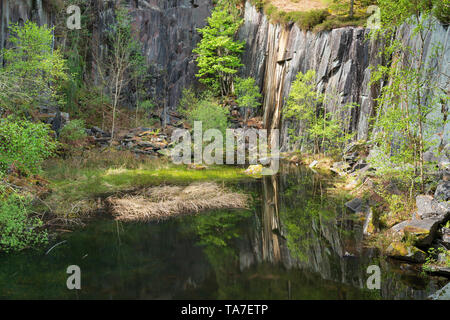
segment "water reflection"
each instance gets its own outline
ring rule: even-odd
[[[255,204],[252,210],[220,210],[172,220],[158,224],[122,224],[108,219],[89,224],[87,229],[65,236],[67,243],[55,249],[48,255],[25,253],[13,256],[0,257],[0,298],[129,299],[384,299],[424,299],[447,282],[420,277],[410,266],[390,263],[379,259],[374,251],[365,249],[362,245],[361,221],[344,210],[344,200],[327,195],[327,179],[309,170],[285,165],[278,176],[268,177],[234,186],[254,195]],[[66,289],[66,267],[73,264],[80,265],[82,272],[82,291],[75,292]],[[378,264],[382,270],[382,290],[366,290],[367,265]]]

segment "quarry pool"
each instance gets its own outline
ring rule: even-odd
[[[386,299],[425,299],[446,284],[449,280],[422,275],[416,266],[380,258],[375,249],[365,248],[362,241],[362,223],[358,217],[344,209],[344,199],[326,197],[327,179],[311,170],[294,166],[283,166],[279,175],[244,182],[231,186],[252,195],[254,202],[250,210],[217,210],[173,219],[158,223],[127,223],[111,220],[109,215],[90,222],[86,228],[65,234],[48,247],[65,240],[65,242],[53,248],[48,254],[27,252],[0,257],[0,299]],[[81,290],[67,290],[66,282],[70,275],[65,272],[70,265],[78,265],[81,271]],[[380,271],[380,289],[371,289],[366,285],[370,276],[369,266],[378,266]]]

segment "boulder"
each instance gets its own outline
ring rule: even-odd
[[[446,228],[444,227],[440,230],[441,236],[442,234],[441,244],[445,246],[448,249],[450,249],[450,228]]]
[[[450,181],[441,181],[443,182],[439,183],[436,189],[434,196],[435,199],[439,201],[449,201],[450,199]]]
[[[362,199],[358,198],[356,198],[346,203],[345,202],[345,206],[351,210],[356,213],[367,213],[371,210],[370,209],[368,205],[367,202]]]
[[[407,235],[414,238],[414,244],[421,247],[425,246],[429,246],[435,238],[437,230],[441,222],[440,220],[433,218],[429,218],[421,220],[407,220],[395,225],[390,229],[395,233],[400,233],[407,237]]]
[[[449,143],[447,144],[446,144],[442,151],[444,155],[445,154],[450,160],[450,143]]]
[[[416,197],[417,215],[420,219],[435,218],[443,221],[448,218],[448,216],[450,213],[450,208],[446,204],[438,202],[430,196],[424,195],[420,195]]]
[[[263,170],[263,166],[259,164],[260,165],[250,165],[245,171],[246,174],[251,175],[261,175]]]
[[[433,294],[428,297],[429,299],[434,300],[450,300],[450,283],[444,286],[444,287],[437,291]]]
[[[433,275],[440,276],[450,277],[450,268],[448,267],[436,265],[431,265],[426,271],[431,274]]]
[[[363,228],[363,233],[365,236],[369,236],[375,233],[376,231],[375,227],[373,223],[373,212],[371,208],[370,207],[366,216],[365,222]]]
[[[449,158],[445,155],[441,155],[438,160],[438,167],[442,170],[446,170],[450,168],[450,162]]]
[[[389,246],[386,251],[387,255],[393,258],[410,262],[422,263],[425,262],[426,256],[425,252],[413,246],[409,246],[404,243],[400,241],[394,241]]]
[[[428,151],[423,154],[423,158],[425,162],[435,162],[437,161],[437,157],[435,155],[433,151]]]

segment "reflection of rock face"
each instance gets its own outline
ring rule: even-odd
[[[317,178],[311,172],[298,171],[297,167],[281,167],[281,177],[264,177],[262,184],[263,195],[261,213],[255,217],[258,228],[254,233],[252,238],[239,243],[240,253],[241,271],[259,263],[268,262],[272,264],[280,264],[289,270],[297,268],[310,273],[317,274],[323,279],[363,289],[369,276],[366,272],[368,266],[373,264],[380,265],[382,272],[382,297],[402,299],[406,298],[425,299],[429,293],[438,288],[432,284],[426,291],[426,282],[416,285],[421,289],[415,290],[402,285],[400,280],[386,278],[387,274],[391,274],[393,267],[387,263],[379,264],[375,251],[362,248],[362,225],[344,217],[349,214],[339,208],[332,207],[324,201],[321,206],[320,194],[325,195],[325,183]],[[415,280],[417,273],[411,272],[411,276],[399,271],[399,277]],[[300,235],[296,229],[285,225],[295,223],[299,227]],[[288,229],[294,233],[289,233]]]

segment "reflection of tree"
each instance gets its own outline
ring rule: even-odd
[[[241,234],[242,223],[251,216],[251,212],[246,210],[218,210],[199,215],[192,222],[192,226],[199,238],[198,244],[203,247],[203,251],[212,267],[218,287],[217,299],[223,299],[235,296],[240,286],[233,281],[233,276],[229,276],[237,269],[239,269],[239,263],[238,254],[234,242]]]

